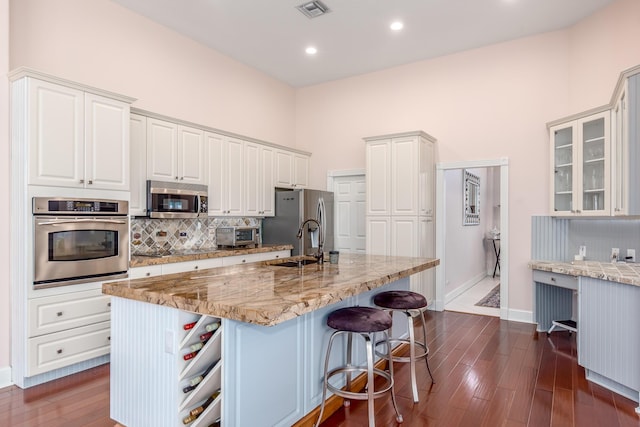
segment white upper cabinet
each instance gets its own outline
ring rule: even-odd
[[[208,183],[209,199],[209,214],[215,216],[239,216],[243,214],[243,186],[244,174],[243,170],[244,158],[244,141],[211,132],[205,132],[205,139],[208,146],[208,159],[209,179]]]
[[[146,214],[146,145],[147,117],[136,114],[130,114],[130,143],[131,153],[130,157],[131,171],[131,186],[129,206],[129,214],[142,216]]]
[[[411,133],[385,138],[366,138],[367,202],[367,215],[410,215],[433,216],[434,161],[433,146],[435,140],[423,133]]]
[[[275,186],[285,188],[303,188],[308,187],[309,156],[291,151],[279,149],[275,153]]]
[[[640,195],[638,195],[637,186],[640,182],[640,144],[640,74],[636,74],[622,81],[612,109],[612,175],[612,214],[617,216],[630,215],[640,215]]]
[[[551,203],[553,216],[604,216],[610,214],[610,193],[611,189],[610,178],[610,111],[606,110],[595,114],[550,126],[551,156],[552,168],[551,187]]]
[[[271,147],[251,142],[244,142],[244,169],[245,173],[244,188],[245,201],[244,202],[244,214],[248,216],[274,216],[274,189],[273,166],[275,149]]]
[[[32,78],[27,78],[29,146],[29,184],[36,185],[119,190],[129,191],[129,103],[82,91],[82,90]]]
[[[172,181],[177,181],[189,183],[207,184],[206,170],[206,145],[204,139],[204,131],[155,118],[148,118],[147,123],[147,179],[151,180]]]

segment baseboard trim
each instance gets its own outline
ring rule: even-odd
[[[445,304],[447,304],[471,288],[482,280],[488,276],[484,271],[482,271],[448,293],[446,294],[445,299]]]
[[[13,385],[11,372],[11,367],[3,367],[5,368],[0,368],[0,388],[8,387],[9,386]]]
[[[345,399],[339,396],[333,395],[326,400],[322,423],[341,408]],[[292,427],[313,427],[316,423],[318,417],[320,413],[320,406],[318,406],[302,418],[295,423]],[[352,381],[352,390],[358,392],[364,390],[366,383],[366,373],[362,373]],[[400,344],[393,349],[392,354],[395,356],[403,353],[408,346],[408,344]],[[375,363],[375,368],[380,369],[385,369],[387,361],[384,359],[380,359]]]
[[[508,309],[508,314],[506,317],[507,320],[525,323],[535,323],[533,320],[533,312],[531,311]]]

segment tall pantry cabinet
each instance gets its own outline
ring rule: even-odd
[[[435,170],[434,149],[436,139],[422,131],[404,133],[364,138],[366,145],[366,253],[381,255],[421,257],[435,257],[435,235],[434,212]],[[422,294],[429,300],[433,300],[435,296],[435,275],[432,269],[411,277],[411,289]]]

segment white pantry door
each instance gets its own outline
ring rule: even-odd
[[[350,176],[338,176],[334,178],[334,184],[333,189],[334,193],[335,213],[335,249],[345,253],[365,253],[366,235],[365,213],[366,207],[366,188],[364,175],[352,175]]]

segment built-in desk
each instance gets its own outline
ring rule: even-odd
[[[534,305],[534,319],[538,324],[538,331],[547,331],[555,319],[573,319],[577,321],[578,363],[585,368],[586,378],[634,401],[640,401],[640,265],[620,263],[613,264],[590,261],[578,261],[571,263],[544,261],[533,261],[528,264],[533,271]],[[635,410],[640,413],[640,407]]]

